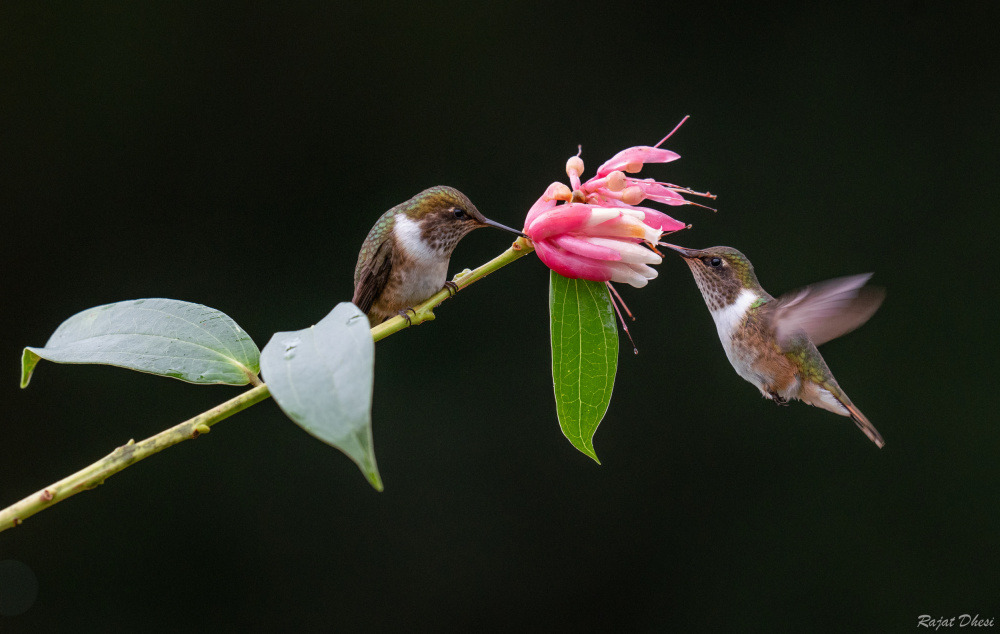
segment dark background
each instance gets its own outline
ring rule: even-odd
[[[0,535],[0,558],[25,562],[39,579],[38,601],[22,616],[0,618],[3,633],[107,628],[376,631],[913,630],[919,615],[1000,617],[996,336],[997,95],[996,5],[900,1],[832,7],[706,8],[697,3],[574,5],[540,10],[531,2],[383,5],[334,3],[128,6],[99,2],[0,9],[0,202],[2,230],[0,505],[14,502],[101,457],[130,438],[143,439],[239,393],[240,388],[196,386],[113,368],[42,363],[29,390],[17,389],[21,348],[43,343],[62,320],[87,307],[142,296],[201,302],[230,314],[263,347],[274,331],[304,328],[350,297],[355,254],[379,213],[430,185],[453,184],[495,220],[515,226],[581,143],[589,172],[624,146],[655,143],[687,113],[693,117],[666,145],[684,158],[647,174],[719,194],[716,214],[690,206],[673,211],[695,228],[674,238],[689,247],[730,244],[746,252],[772,294],[833,276],[872,271],[889,292],[883,308],[864,328],[823,348],[841,384],[887,439],[880,452],[849,421],[801,404],[776,409],[731,370],[687,267],[669,257],[649,288],[621,290],[634,313],[638,357],[623,346],[615,397],[594,441],[603,467],[571,448],[558,429],[551,389],[546,270],[532,255],[440,307],[437,320],[378,343],[374,411],[376,449],[386,491],[375,493],[348,459],[291,424],[270,400],[218,425],[208,437],[172,448]],[[480,230],[459,245],[451,271],[480,264],[508,246],[506,235]]]

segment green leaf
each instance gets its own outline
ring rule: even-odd
[[[367,317],[352,303],[341,303],[315,326],[294,332],[279,332],[273,336],[262,352],[261,364],[271,395],[287,416],[315,437],[341,450],[356,463],[376,490],[383,490],[374,455],[371,424],[374,360],[374,343]]]
[[[608,408],[616,374],[619,342],[614,312],[609,291],[604,283],[565,278],[551,271],[550,280],[550,306],[553,376],[558,419],[564,434],[576,448],[600,464],[593,446],[593,437]]]
[[[246,385],[259,371],[259,350],[249,336],[230,318],[220,311],[198,304],[169,299],[139,299],[94,307],[74,315],[61,324],[43,348],[27,347],[23,352],[21,386],[26,388],[39,358],[59,363],[112,365],[198,384]]]

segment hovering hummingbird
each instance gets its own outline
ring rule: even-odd
[[[460,240],[474,229],[489,225],[524,237],[522,233],[484,217],[464,194],[451,187],[437,186],[427,189],[384,213],[369,232],[360,252],[354,275],[355,289],[352,302],[366,313],[371,323],[375,324],[415,306],[451,284],[446,282],[448,266],[452,252]]]
[[[857,328],[870,318],[885,297],[881,288],[864,286],[871,273],[833,279],[803,288],[775,298],[762,289],[749,260],[737,250],[729,247],[714,247],[702,250],[688,249],[660,243],[680,254],[690,269],[716,324],[719,335],[728,358],[739,375],[759,388],[763,396],[783,406],[789,399],[798,399],[851,419],[880,449],[885,443],[877,430],[841,389],[816,346]]]

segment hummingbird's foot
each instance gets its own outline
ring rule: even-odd
[[[788,401],[783,397],[776,392],[770,391],[768,393],[771,399],[779,406],[788,406]]]
[[[411,307],[404,310],[400,310],[397,314],[407,321],[407,326],[412,326],[412,322],[410,317],[408,313],[412,312],[414,317],[417,314],[414,308]]]
[[[459,288],[457,283],[449,280],[444,283],[444,288],[448,289],[449,293],[449,297],[453,297],[458,293]]]

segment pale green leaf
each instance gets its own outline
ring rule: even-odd
[[[169,299],[156,298],[125,301],[91,308],[74,315],[62,323],[42,348],[26,347],[23,354],[21,386],[26,388],[39,359],[72,364],[106,364],[201,384],[246,385],[259,370],[259,350],[249,336],[230,318],[220,311],[198,304]]]
[[[357,464],[375,489],[382,491],[382,484],[374,456],[371,423],[374,359],[374,344],[367,317],[352,303],[342,303],[316,325],[299,331],[276,333],[265,347],[261,356],[261,366],[271,394],[282,410],[295,422],[315,437],[341,450]]]
[[[604,283],[565,278],[551,271],[550,280],[550,307],[553,377],[558,419],[563,432],[573,446],[599,463],[593,444],[593,437],[608,408],[616,375],[618,352],[618,332],[609,290]]]

